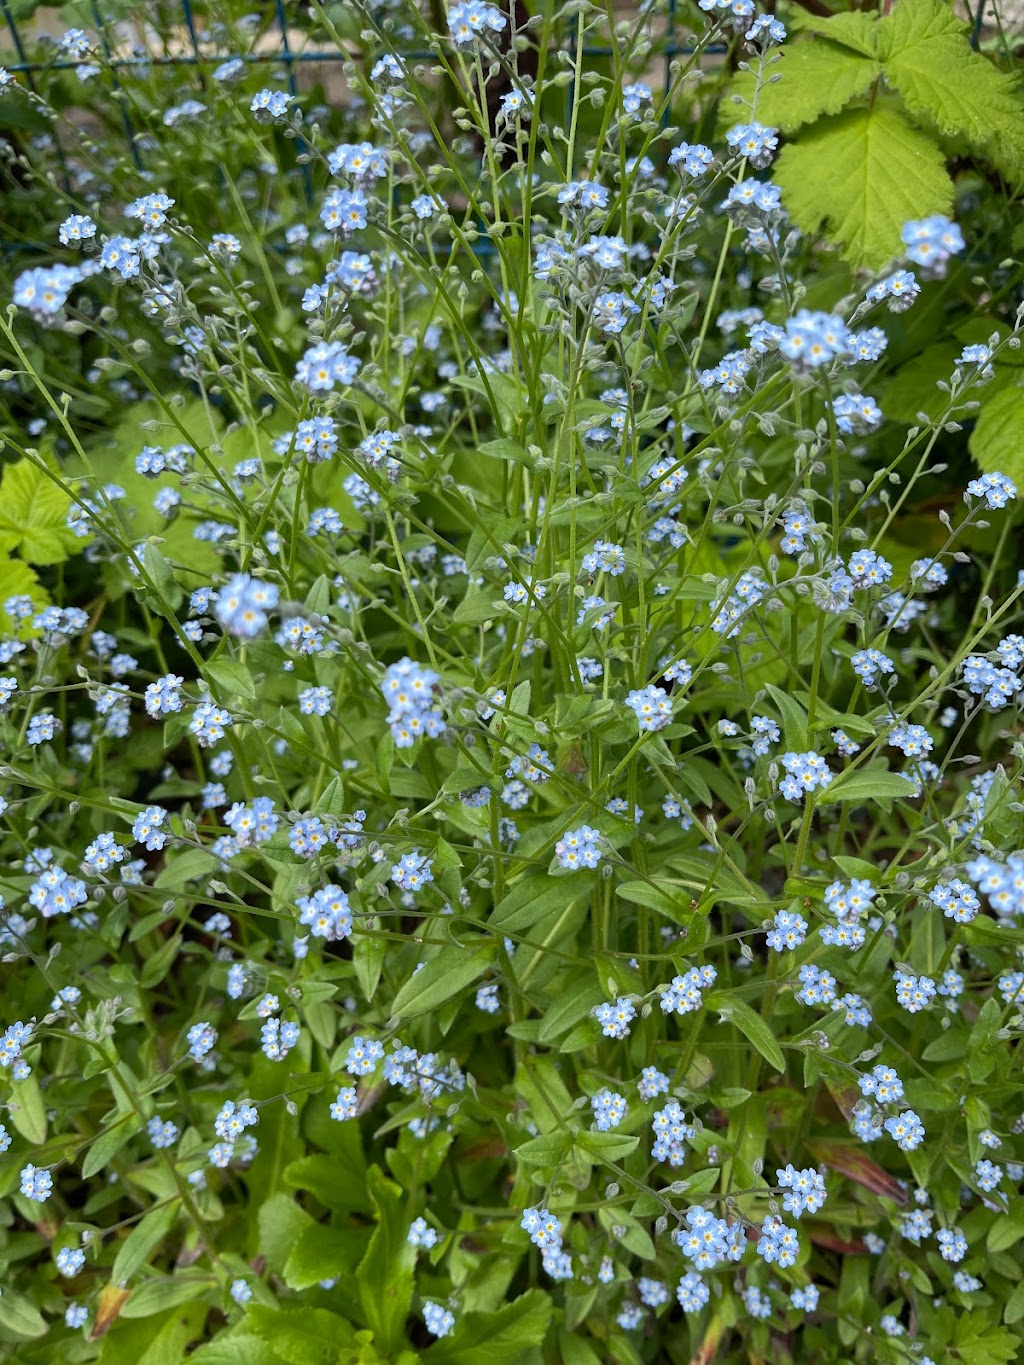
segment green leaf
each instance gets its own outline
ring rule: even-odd
[[[48,604],[50,599],[40,587],[35,573],[24,563],[20,560],[12,558],[6,553],[0,553],[0,604],[14,596],[26,595],[30,597],[37,610]],[[14,623],[6,611],[0,606],[0,625],[7,633],[14,629]]]
[[[239,696],[251,702],[256,700],[256,689],[249,669],[239,661],[225,657],[205,662],[203,666],[203,673],[212,684],[218,695],[223,698]]]
[[[779,710],[783,725],[783,737],[788,748],[802,750],[806,741],[808,725],[808,715],[806,710],[791,694],[772,684],[768,684],[766,690]]]
[[[515,1149],[514,1154],[521,1164],[545,1167],[557,1165],[568,1151],[573,1142],[572,1134],[564,1130],[541,1135],[529,1140]]]
[[[775,83],[763,85],[757,97],[756,114],[759,121],[789,133],[824,116],[837,114],[854,98],[865,91],[881,69],[873,58],[819,39],[787,45],[778,55],[781,59],[772,69],[771,76],[782,75]],[[752,101],[757,79],[752,72],[741,72],[732,80],[730,91]],[[749,107],[725,100],[721,110],[722,123],[729,124],[749,120]]]
[[[33,1074],[22,1081],[12,1082],[9,1114],[14,1127],[27,1141],[36,1146],[45,1142],[47,1134],[47,1118],[37,1078]]]
[[[0,487],[0,538],[9,549],[19,548],[22,557],[32,563],[44,565],[63,562],[81,542],[66,526],[66,517],[72,501],[46,472],[28,458],[6,467]]]
[[[356,1274],[365,1322],[373,1330],[375,1343],[384,1355],[395,1351],[405,1340],[404,1324],[412,1302],[414,1283],[415,1250],[407,1241],[408,1221],[404,1196],[399,1186],[386,1179],[377,1166],[371,1166],[367,1173],[367,1187],[378,1214],[378,1222]]]
[[[362,1246],[352,1230],[328,1225],[315,1224],[305,1228],[292,1248],[284,1268],[284,1278],[289,1287],[296,1290],[306,1289],[323,1280],[333,1277],[346,1270],[353,1270]]]
[[[285,1310],[261,1305],[249,1304],[246,1315],[249,1324],[260,1338],[269,1345],[277,1357],[291,1365],[331,1365],[338,1360],[341,1347],[355,1345],[355,1333],[351,1324],[337,1315],[320,1308]]]
[[[517,881],[495,908],[489,919],[489,926],[505,935],[531,928],[552,910],[565,907],[585,893],[584,889],[575,887],[571,879],[543,874]]]
[[[467,1312],[457,1323],[451,1336],[435,1343],[423,1355],[424,1365],[481,1365],[488,1362],[511,1365],[521,1353],[542,1344],[551,1321],[552,1306],[549,1297],[539,1289],[532,1289],[495,1312]]]
[[[692,897],[680,888],[675,890],[675,895],[671,894],[669,884],[663,882],[661,886],[653,886],[642,880],[625,881],[615,889],[616,896],[628,902],[639,904],[660,913],[678,924],[687,924],[693,919],[694,913],[691,903]]]
[[[1004,473],[1020,487],[1024,482],[1024,441],[1020,438],[1024,427],[1024,388],[1007,383],[983,396],[982,405],[975,425],[968,442],[970,452],[982,471]]]
[[[45,1335],[48,1329],[48,1325],[29,1298],[13,1290],[6,1289],[0,1298],[0,1328],[20,1338],[35,1338]]]
[[[181,1274],[171,1277],[159,1277],[144,1281],[129,1297],[121,1310],[121,1316],[128,1319],[149,1317],[165,1310],[188,1302],[216,1287],[216,1280],[210,1275]]]
[[[522,464],[528,467],[532,468],[535,462],[533,458],[519,442],[506,438],[501,438],[481,443],[478,448],[479,453],[490,458]]]
[[[715,993],[705,998],[708,1010],[717,1011],[723,1019],[735,1025],[754,1046],[763,1058],[774,1068],[780,1072],[786,1072],[785,1059],[778,1043],[767,1022],[749,1006],[735,997],[721,993]]]
[[[205,1344],[187,1357],[189,1365],[280,1365],[281,1357],[265,1342],[256,1336],[247,1333],[227,1336],[221,1335],[215,1340]]]
[[[559,997],[545,1013],[540,1023],[538,1039],[543,1045],[549,1045],[570,1029],[575,1024],[588,1016],[592,1010],[607,998],[601,984],[595,981],[589,972],[585,976],[563,989]]]
[[[901,229],[905,221],[951,211],[952,187],[939,146],[927,136],[909,124],[892,100],[880,99],[870,108],[854,109],[819,121],[781,151],[773,173],[793,221],[806,233],[815,236],[826,223],[829,237],[842,245],[844,258],[854,264],[883,265],[902,253]]]
[[[961,134],[975,147],[985,147],[997,139],[1003,152],[1020,154],[1024,149],[1024,108],[1015,92],[1015,81],[997,69],[988,58],[971,49],[964,24],[945,0],[900,0],[879,23],[879,51],[888,81],[897,88],[908,108],[947,135]]]
[[[181,1199],[174,1199],[168,1203],[150,1210],[128,1235],[118,1251],[111,1270],[111,1280],[123,1286],[143,1266],[152,1251],[159,1245],[176,1221],[181,1211]]]
[[[852,11],[829,16],[821,16],[800,10],[795,10],[787,15],[787,25],[793,30],[813,32],[863,55],[873,57],[878,55],[878,25],[877,16],[875,12]]]
[[[443,949],[403,985],[395,997],[391,1010],[392,1018],[413,1018],[428,1012],[450,999],[482,975],[493,960],[496,950],[494,943],[480,943],[474,948],[452,946]]]
[[[82,1176],[87,1179],[104,1168],[113,1157],[140,1129],[141,1121],[138,1115],[133,1112],[118,1119],[92,1140],[88,1153],[82,1163]]]
[[[305,1229],[313,1224],[313,1220],[292,1197],[283,1193],[277,1193],[266,1200],[259,1209],[258,1220],[258,1244],[260,1252],[266,1257],[268,1268],[277,1273],[282,1273],[292,1246]]]
[[[636,1149],[639,1143],[639,1137],[609,1132],[584,1132],[579,1134],[576,1140],[576,1146],[586,1154],[605,1161],[614,1161],[623,1158]]]
[[[818,796],[818,803],[823,804],[848,801],[863,804],[869,801],[875,801],[889,811],[893,801],[910,796],[911,785],[903,775],[885,770],[856,770],[839,773]]]
[[[157,599],[164,612],[175,613],[183,599],[183,589],[176,579],[171,564],[153,543],[147,543],[144,548],[142,559],[147,579],[152,586]]]

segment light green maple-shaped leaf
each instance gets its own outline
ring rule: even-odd
[[[815,37],[811,41],[795,43],[781,52],[779,62],[771,69],[780,79],[762,87],[757,99],[755,115],[760,122],[790,132],[825,115],[839,113],[854,96],[862,94],[881,70],[873,59]],[[724,100],[721,111],[722,122],[727,125],[748,120],[755,89],[755,78],[752,72],[738,73],[731,85],[732,92],[743,96],[748,104],[738,105]]]
[[[1003,157],[1024,153],[1024,105],[1013,77],[998,70],[987,58],[971,49],[962,23],[944,0],[900,0],[879,24],[879,53],[888,83],[896,88],[910,111],[948,135],[960,135],[976,147],[991,147]]]
[[[1020,489],[1024,486],[1024,387],[1011,379],[984,394],[977,421],[969,438],[969,450],[979,467],[986,472],[999,472],[1007,475]]]
[[[5,469],[0,487],[0,542],[6,550],[17,549],[23,559],[36,564],[53,564],[63,562],[78,545],[77,537],[67,528],[66,517],[71,505],[70,499],[46,473],[28,459],[23,459]]]
[[[49,597],[39,585],[35,574],[31,568],[20,560],[11,558],[8,554],[0,551],[0,604],[15,596],[29,596],[38,611],[49,604]],[[14,629],[15,623],[0,605],[0,630],[8,632]]]
[[[892,102],[882,100],[872,107],[849,110],[820,122],[803,133],[800,139],[782,150],[773,172],[792,220],[807,234],[817,234],[825,224],[828,237],[842,246],[844,258],[855,264],[881,266],[901,253],[900,231],[905,221],[951,210],[953,190],[940,149],[929,136],[910,125]]]
[[[874,57],[878,51],[878,17],[875,11],[854,11],[828,16],[819,16],[803,10],[793,10],[787,15],[786,22],[790,30],[814,32],[865,56]]]

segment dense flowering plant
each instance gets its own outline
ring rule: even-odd
[[[1024,1035],[1024,745],[1024,580],[1013,560],[1018,489],[1006,470],[948,471],[942,456],[988,384],[1019,374],[1020,279],[995,293],[941,384],[936,412],[899,431],[873,391],[898,382],[906,325],[971,253],[970,234],[944,213],[906,221],[894,259],[834,283],[826,252],[794,227],[771,168],[783,135],[759,116],[786,27],[745,0],[701,0],[707,23],[660,93],[648,81],[647,12],[611,35],[611,64],[587,64],[602,14],[581,2],[573,51],[559,50],[553,12],[525,21],[491,4],[453,3],[439,32],[411,4],[394,8],[349,76],[363,103],[361,135],[337,144],[278,83],[234,89],[233,112],[254,138],[290,138],[314,189],[306,218],[197,213],[154,182],[68,212],[47,263],[23,270],[0,326],[11,372],[38,407],[32,431],[11,424],[0,520],[27,562],[1,604],[4,1019],[0,1039],[0,1339],[27,1361],[745,1361],[1006,1362],[1021,1350],[1024,1112],[1015,1072]],[[33,358],[56,332],[97,339],[151,394],[111,436],[93,432]],[[743,118],[706,143],[672,121],[706,48],[731,44],[752,78]],[[426,93],[439,78],[457,93],[454,139],[441,135]],[[96,41],[76,30],[63,43],[83,61]]]

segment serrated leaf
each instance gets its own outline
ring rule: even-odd
[[[795,10],[787,16],[787,26],[794,31],[807,31],[816,33],[866,56],[876,56],[878,51],[878,20],[875,12],[851,11],[830,16],[823,16],[800,10]]]
[[[782,75],[780,80],[762,87],[757,96],[756,117],[761,123],[779,128],[786,134],[825,115],[837,114],[854,98],[864,92],[881,70],[873,58],[820,39],[813,39],[782,48],[781,59],[772,69],[772,75]],[[752,72],[740,72],[732,81],[729,93],[742,94],[748,105],[737,105],[726,99],[721,106],[721,118],[724,125],[747,121],[750,116],[748,104],[753,100],[757,80]]]
[[[893,101],[881,100],[870,108],[854,109],[820,121],[781,151],[772,177],[782,190],[784,203],[797,227],[814,236],[825,226],[828,237],[842,245],[844,258],[855,264],[882,266],[902,253],[901,230],[905,221],[951,211],[952,187],[940,149],[930,137],[910,125]]]
[[[985,57],[971,49],[964,24],[945,0],[900,0],[879,23],[879,51],[888,81],[897,88],[908,108],[947,135],[961,134],[975,146],[984,147],[997,138],[1003,149],[1024,147],[1024,106],[1015,93],[1015,80],[1000,71]]]
[[[8,548],[18,547],[22,558],[36,564],[54,564],[63,562],[78,545],[78,538],[67,528],[66,519],[72,501],[46,473],[29,459],[23,459],[5,469],[0,490],[0,531]]]
[[[1024,429],[1024,387],[1007,384],[985,395],[977,420],[968,442],[970,453],[983,471],[1004,473],[1020,488],[1024,482],[1024,440],[1020,437]]]

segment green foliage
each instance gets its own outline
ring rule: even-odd
[[[795,224],[815,235],[824,226],[852,264],[880,267],[900,253],[900,229],[905,221],[950,211],[955,186],[945,167],[951,149],[976,153],[1016,182],[1024,165],[1024,104],[1016,78],[970,48],[966,28],[947,0],[899,0],[885,13],[850,13],[822,19],[802,12],[797,16],[804,35],[781,53],[771,83],[759,87],[750,73],[737,76],[732,88],[753,106],[757,118],[796,136],[782,149],[774,178],[782,187]],[[743,108],[725,103],[722,115],[733,122],[745,117]]]
[[[758,54],[723,12],[708,21],[750,71],[683,60],[658,87],[648,13],[536,3],[532,26],[494,62],[450,40],[442,7],[399,6],[369,39],[361,6],[289,7],[310,45],[334,43],[353,102],[307,84],[313,62],[298,63],[292,113],[258,122],[247,105],[276,67],[245,62],[235,85],[214,73],[229,50],[255,55],[273,42],[275,7],[197,0],[193,87],[174,60],[100,67],[90,83],[60,62],[0,100],[12,146],[6,232],[45,241],[45,262],[96,258],[55,245],[61,218],[88,206],[103,237],[141,230],[125,206],[159,186],[177,202],[139,275],[85,274],[58,315],[2,312],[0,597],[67,609],[67,618],[0,617],[8,696],[0,707],[5,1003],[0,1054],[0,1356],[30,1365],[447,1365],[782,1361],[810,1365],[1007,1362],[1024,1341],[1020,1100],[1022,914],[980,891],[979,854],[1006,865],[1024,842],[1019,694],[1005,675],[984,695],[970,678],[1018,648],[1020,511],[962,495],[977,466],[1024,480],[1019,247],[1012,190],[1021,157],[1021,100],[1007,61],[973,51],[952,9],[936,0],[787,20],[796,40]],[[670,148],[750,116],[781,129],[782,152],[769,168],[790,220],[719,211],[750,168],[716,141],[716,163],[681,189]],[[905,220],[953,214],[967,249],[920,273],[921,295],[907,311],[864,297],[898,255]],[[751,325],[792,330],[799,308],[822,310],[824,331],[878,335],[872,361],[747,347]],[[184,51],[176,3],[115,0],[103,13]],[[673,1234],[706,1213],[725,1220],[740,1258],[702,1266]],[[367,227],[321,236],[324,196],[340,187],[366,192]],[[302,354],[323,341],[359,361],[352,383],[302,380]],[[527,91],[540,82],[528,116],[484,113],[513,62]],[[790,1208],[789,1163],[825,1190],[820,1208]],[[981,905],[955,919],[941,904],[956,878],[978,886]],[[315,417],[333,431],[337,448],[310,452],[290,434]],[[606,187],[606,208],[560,203],[567,181]],[[885,419],[841,422],[841,399],[872,394]],[[367,139],[386,173],[331,169]],[[776,1215],[794,1230],[794,1260],[766,1256]],[[868,1098],[874,1064],[899,1072],[899,1098]],[[961,1263],[941,1255],[934,1233],[959,1227],[968,1245]],[[925,1131],[915,1146],[883,1125],[911,1108]],[[876,580],[843,578],[868,549],[885,560]],[[930,1234],[911,1237],[918,1188],[927,1192]],[[55,1182],[44,1199],[23,1186],[28,1162]],[[871,648],[893,667],[868,681],[857,659]],[[373,69],[397,38],[403,80]],[[688,1302],[683,1278],[700,1270],[710,1301]],[[936,988],[920,1006],[900,980],[909,973]],[[325,278],[328,261],[362,273],[354,286]],[[238,237],[238,258],[211,249],[215,231]],[[990,345],[992,375],[960,354]],[[136,461],[148,446],[167,457],[163,473]],[[122,153],[127,120],[145,171]],[[529,1210],[562,1232],[531,1237]],[[88,29],[90,5],[61,12]]]

